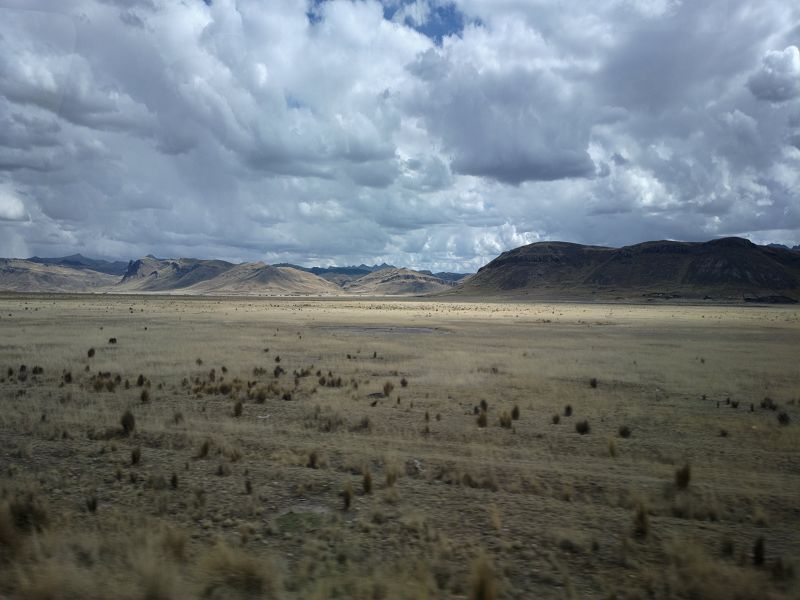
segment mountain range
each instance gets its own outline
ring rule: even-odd
[[[412,270],[385,264],[338,267],[303,267],[286,263],[271,265],[260,262],[235,264],[227,261],[183,258],[164,259],[149,255],[126,263],[89,259],[78,254],[59,258],[0,259],[0,291],[74,293],[138,293],[207,295],[324,296],[350,295],[375,296],[437,295],[453,298],[484,298],[576,300],[646,300],[669,299],[776,302],[794,302],[800,299],[800,247],[790,248],[774,244],[760,246],[741,238],[722,238],[704,242],[653,241],[619,248],[550,241],[530,244],[503,253],[471,275]]]
[[[262,262],[235,264],[227,261],[184,258],[163,259],[150,255],[125,263],[89,259],[80,255],[57,258],[0,259],[0,291],[25,292],[82,293],[130,293],[204,295],[256,295],[279,296],[293,295],[314,296],[357,295],[400,296],[429,294],[451,289],[457,280],[467,275],[447,273],[441,279],[428,272],[420,272],[384,264],[374,266],[309,268],[286,264],[268,265]]]

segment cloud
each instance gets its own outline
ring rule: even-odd
[[[753,95],[758,99],[777,103],[789,101],[800,96],[800,51],[797,46],[789,46],[781,51],[768,51],[763,59],[761,68],[748,79],[748,86]]]
[[[334,263],[389,262],[439,270],[475,269],[499,251],[543,238],[615,245],[656,238],[700,239],[736,233],[763,239],[773,231],[786,244],[800,243],[800,124],[796,30],[800,9],[780,0],[684,2],[665,0],[603,0],[589,5],[518,0],[333,0],[322,2],[231,0],[173,2],[166,0],[8,0],[0,11],[0,189],[14,190],[0,230],[4,251],[54,255],[75,252],[125,259],[144,254],[214,256],[227,259]]]
[[[21,221],[26,218],[27,214],[23,202],[10,191],[0,189],[0,221]]]

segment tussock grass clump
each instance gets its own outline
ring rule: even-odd
[[[195,457],[197,459],[203,459],[208,457],[211,445],[210,440],[206,439],[201,445]]]
[[[135,429],[135,417],[130,410],[126,410],[126,411],[122,416],[120,422],[122,428],[123,434],[127,436],[131,434]]]
[[[777,404],[769,397],[764,397],[761,403],[760,408],[774,411],[778,408]]]
[[[675,485],[677,489],[683,490],[687,488],[690,482],[691,476],[691,469],[688,463],[681,468],[676,470],[675,475]]]
[[[90,348],[87,352],[87,357],[89,358],[93,358],[95,355],[95,350],[94,348]]]
[[[480,408],[481,411],[486,412],[488,411],[488,402],[484,399],[482,399],[479,404]]]
[[[494,570],[488,557],[482,555],[474,561],[471,567],[470,586],[469,600],[496,600],[498,596],[496,587]]]
[[[47,510],[42,502],[38,499],[33,491],[27,491],[17,495],[8,502],[7,509],[7,513],[10,518],[11,523],[16,530],[27,533],[36,531],[40,532],[49,525],[50,519]]]
[[[551,419],[552,424],[559,424],[560,422],[560,415],[558,414],[554,414]]]
[[[633,532],[635,537],[642,538],[646,538],[649,532],[649,515],[643,503],[639,503],[636,508],[634,519],[634,523]]]
[[[406,388],[408,385],[408,380],[404,377],[400,380],[400,384],[402,388]]]
[[[587,420],[583,420],[577,422],[575,426],[576,432],[581,435],[585,435],[590,433],[591,429],[589,424]]]
[[[389,397],[392,392],[394,388],[394,386],[391,382],[387,381],[386,381],[383,386],[383,393],[385,397]]]
[[[487,427],[488,419],[486,411],[481,410],[476,420],[478,427],[483,428]]]
[[[512,424],[512,419],[509,413],[504,411],[499,418],[499,424],[501,428],[511,429]]]
[[[598,385],[598,381],[597,378],[591,378],[589,382],[591,388],[596,389]]]
[[[235,405],[234,404],[233,416],[236,418],[241,417],[243,410],[243,405],[241,401],[237,401]]]
[[[564,417],[568,417],[572,416],[573,410],[571,406],[572,405],[567,404],[564,409]]]
[[[365,468],[363,472],[362,486],[363,494],[366,495],[371,494],[372,490],[372,476],[368,468]]]
[[[791,420],[789,416],[785,411],[782,411],[778,413],[777,418],[779,424],[783,426],[786,426],[790,424]]]
[[[98,506],[98,500],[97,496],[93,494],[86,499],[86,507],[88,512],[93,514],[96,513]]]
[[[141,458],[141,448],[137,447],[131,450],[131,465],[134,466],[140,464]]]
[[[763,536],[759,536],[756,540],[753,547],[753,564],[758,567],[764,566],[765,562],[765,541]]]
[[[318,454],[316,450],[312,450],[309,454],[308,460],[306,464],[307,468],[316,469],[318,468],[319,458]]]
[[[371,431],[371,422],[369,416],[363,416],[358,423],[354,426],[353,431]]]
[[[277,570],[273,564],[266,562],[243,550],[232,548],[221,542],[207,555],[200,561],[200,569],[204,583],[201,598],[228,598],[232,597],[251,598],[279,598]]]
[[[389,465],[391,466],[387,466],[386,473],[386,487],[390,488],[394,487],[398,477],[398,469],[393,465]]]
[[[348,480],[340,494],[343,500],[343,510],[348,511],[351,507],[353,496],[353,492],[352,483]]]
[[[139,374],[139,376],[137,378],[136,384],[139,388],[140,387],[144,386],[145,382],[145,378],[144,378],[143,374]]]
[[[626,425],[624,425],[619,428],[618,433],[619,437],[626,439],[630,437],[631,436],[631,432],[630,428]]]
[[[512,408],[511,415],[512,420],[519,420],[520,416],[520,410],[517,404]]]
[[[150,395],[148,390],[144,388],[141,392],[140,397],[140,401],[143,403],[148,403],[150,400]]]

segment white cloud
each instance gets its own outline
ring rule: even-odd
[[[27,214],[23,202],[10,191],[0,189],[0,220],[5,221],[20,221],[26,218]]]
[[[765,55],[760,69],[748,79],[748,86],[752,93],[759,99],[777,103],[791,100],[800,96],[800,51],[797,46],[789,46],[781,51],[770,50]]]
[[[685,2],[662,0],[607,0],[590,5],[524,0],[456,0],[452,33],[434,41],[409,26],[441,26],[443,1],[395,2],[332,0],[315,6],[293,0],[229,0],[174,2],[166,0],[18,0],[0,13],[0,185],[24,201],[23,217],[3,221],[1,236],[37,254],[82,253],[127,258],[146,253],[329,263],[387,262],[439,269],[475,269],[499,251],[538,239],[558,238],[587,243],[622,244],[660,237],[697,239],[717,234],[780,231],[784,242],[799,243],[800,121],[797,102],[798,49],[792,44],[800,9],[780,0]],[[384,8],[395,9],[393,22],[384,18]]]

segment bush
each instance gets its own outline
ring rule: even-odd
[[[512,424],[512,419],[509,413],[503,412],[500,416],[499,423],[502,428],[511,428]]]
[[[237,401],[235,405],[234,406],[233,416],[237,418],[242,416],[243,409],[243,405],[241,401]]]
[[[476,420],[478,426],[482,428],[486,427],[487,425],[487,414],[485,411],[481,411],[478,416]]]
[[[575,426],[576,432],[580,434],[580,435],[584,435],[590,433],[590,426],[587,420],[578,421]]]
[[[597,388],[598,382],[596,378],[591,378],[589,383],[591,388],[595,389]]]
[[[135,428],[135,418],[131,411],[127,410],[123,415],[120,422],[122,427],[123,432],[126,436],[131,434]]]
[[[385,397],[389,397],[394,388],[393,384],[388,381],[384,383],[383,388],[383,392]]]
[[[619,428],[618,434],[619,432],[619,437],[627,439],[631,436],[631,432],[630,428],[626,425],[624,425]]]
[[[520,416],[520,411],[519,407],[516,405],[512,408],[511,414],[511,418],[514,420],[519,420]]]
[[[565,406],[564,411],[564,415],[565,417],[569,417],[572,416],[573,410],[571,406],[569,404]]]
[[[372,490],[372,477],[370,471],[367,469],[364,470],[362,485],[364,495],[371,494]]]
[[[131,465],[135,465],[134,466],[139,464],[141,460],[141,450],[138,446],[131,451]]]
[[[140,395],[140,399],[142,403],[148,403],[150,399],[150,395],[148,390],[147,389],[143,389]]]
[[[784,426],[789,425],[789,424],[791,420],[789,416],[785,411],[781,411],[777,416],[777,421],[778,419],[779,424]]]
[[[95,356],[95,350],[94,348],[90,348],[87,353],[88,358],[91,358]]]
[[[556,414],[554,414],[551,420],[553,424],[559,424],[560,422],[560,415]]]

